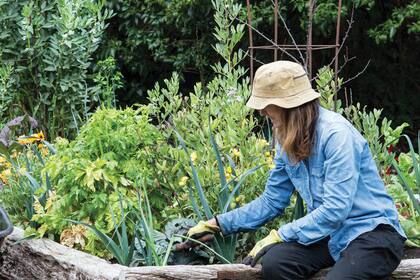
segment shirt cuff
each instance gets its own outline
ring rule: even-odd
[[[280,227],[280,228],[278,231],[279,234],[281,238],[284,242],[289,242],[298,240],[296,232],[294,231],[292,227],[292,223],[288,223]]]
[[[222,215],[217,215],[213,217],[215,218],[218,228],[219,226],[220,232],[223,236],[226,236],[226,232],[223,226],[223,220],[222,222],[223,218],[220,216]]]

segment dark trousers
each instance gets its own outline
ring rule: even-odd
[[[266,280],[290,280],[307,279],[314,274],[323,268],[332,267],[328,273],[326,279],[331,280],[357,279],[366,280],[387,279],[390,274],[396,269],[402,258],[405,239],[398,234],[391,226],[381,224],[372,231],[362,234],[350,243],[348,247],[341,253],[340,259],[335,263],[328,251],[328,238],[322,240],[307,246],[294,242],[283,243],[276,245],[272,248],[263,256],[262,265],[263,278]]]

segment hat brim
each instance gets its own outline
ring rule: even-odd
[[[292,108],[296,107],[320,97],[319,93],[312,89],[308,89],[308,90],[292,96],[280,97],[279,98],[275,97],[258,97],[252,94],[251,96],[246,104],[248,107],[259,110],[263,109],[269,105],[276,105],[282,108]]]

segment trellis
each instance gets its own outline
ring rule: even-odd
[[[250,0],[246,0],[247,6],[248,30],[249,42],[250,70],[251,84],[254,77],[254,66],[255,52],[258,50],[273,50],[273,61],[277,61],[279,51],[285,53],[289,50],[306,51],[306,58],[304,64],[304,66],[310,79],[312,79],[312,52],[314,51],[330,49],[335,49],[334,64],[334,79],[335,89],[336,93],[338,89],[338,57],[340,49],[340,22],[342,6],[342,0],[338,0],[336,28],[335,44],[324,45],[320,44],[313,44],[312,37],[312,31],[313,29],[312,22],[316,0],[309,0],[308,19],[307,40],[306,44],[296,44],[285,23],[285,28],[289,34],[294,44],[278,44],[279,34],[279,26],[278,19],[281,18],[279,7],[279,0],[273,0],[274,23],[273,38],[270,45],[254,45],[253,40],[254,37],[252,23],[252,17]],[[336,109],[337,94],[334,94],[334,109]]]

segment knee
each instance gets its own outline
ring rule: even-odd
[[[273,251],[271,248],[262,258],[262,263],[261,261],[262,267],[262,271],[263,279],[274,279],[274,277],[277,273],[275,272],[279,269],[278,267],[278,263],[276,257],[278,256],[273,256]]]
[[[287,271],[288,263],[285,257],[285,254],[279,253],[281,250],[280,246],[275,246],[269,250],[262,258],[262,271],[263,279],[278,280],[287,279],[289,278],[281,278],[289,273]]]

